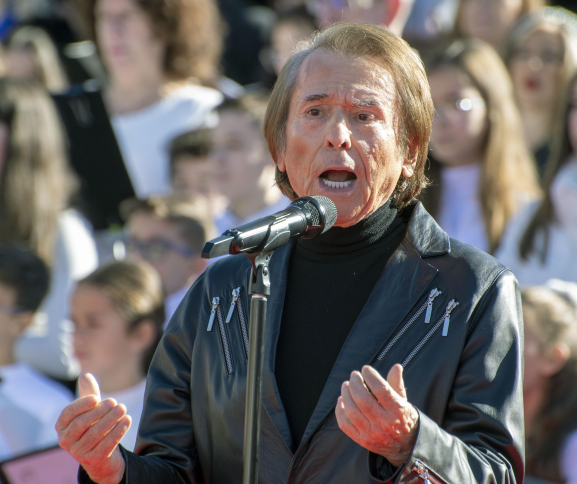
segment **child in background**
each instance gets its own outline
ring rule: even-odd
[[[78,283],[71,300],[71,318],[74,324],[74,348],[83,372],[89,372],[94,375],[102,391],[102,399],[113,398],[126,406],[127,413],[132,418],[133,424],[120,443],[129,450],[134,450],[138,426],[143,406],[146,377],[151,360],[162,333],[162,326],[164,322],[164,298],[161,281],[155,270],[144,262],[132,261],[122,261],[103,266]]]
[[[73,400],[73,395],[60,385],[45,377],[24,363],[17,363],[14,355],[16,342],[25,329],[29,326],[47,292],[50,278],[47,266],[32,252],[14,245],[2,245],[0,249],[0,462],[16,456],[56,445],[58,441],[55,425],[61,410]]]
[[[524,351],[525,369],[523,386],[526,436],[526,475],[557,483],[577,484],[577,288],[577,284],[558,280],[550,280],[546,285],[527,287],[521,291],[525,332]]]

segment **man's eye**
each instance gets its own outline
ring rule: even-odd
[[[361,121],[368,121],[372,120],[373,116],[370,114],[362,113],[358,115],[358,119]]]
[[[310,109],[308,112],[309,115],[314,116],[319,116],[321,113],[319,109]]]

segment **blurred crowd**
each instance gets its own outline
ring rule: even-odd
[[[407,40],[425,63],[436,111],[426,172],[429,182],[420,200],[448,234],[492,254],[514,272],[520,284],[525,326],[525,409],[527,472],[537,482],[577,483],[577,66],[577,15],[570,10],[573,4],[538,0],[0,0],[0,462],[58,444],[54,425],[62,408],[74,398],[75,382],[80,372],[92,372],[104,394],[125,404],[135,423],[122,444],[134,448],[148,366],[163,330],[189,288],[208,263],[199,254],[205,242],[227,230],[283,209],[291,202],[275,185],[275,168],[262,131],[268,93],[288,57],[319,30],[341,19],[382,24]]]

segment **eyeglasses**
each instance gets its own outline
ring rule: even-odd
[[[185,257],[192,257],[198,254],[197,251],[186,245],[166,239],[159,238],[145,241],[132,238],[129,238],[126,242],[126,247],[129,252],[137,252],[145,259],[149,261],[158,261],[162,259],[171,251],[179,254]]]
[[[537,69],[544,66],[549,66],[562,64],[563,56],[561,53],[551,50],[545,50],[539,53],[534,53],[527,49],[520,48],[514,51],[511,58],[515,61],[526,62],[530,63],[531,67]]]
[[[435,103],[435,114],[438,115],[442,114],[447,115],[451,115],[457,114],[461,112],[467,112],[484,106],[485,104],[484,100],[480,97],[475,97],[471,98],[466,98],[458,99],[455,101],[446,101]]]

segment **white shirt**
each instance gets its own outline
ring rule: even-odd
[[[39,371],[61,379],[73,379],[79,375],[79,365],[73,354],[72,339],[72,325],[69,319],[69,299],[77,281],[85,277],[98,267],[98,259],[96,245],[87,222],[77,211],[70,209],[63,212],[59,218],[58,237],[56,245],[49,292],[35,316],[33,323],[19,339],[15,349],[16,359],[29,364]]]
[[[183,299],[187,293],[190,287],[187,285],[174,293],[169,295],[165,299],[165,313],[166,319],[163,327],[165,330],[167,326],[174,313]]]
[[[213,110],[223,99],[222,94],[213,89],[190,84],[175,90],[154,104],[137,112],[112,116],[111,121],[125,164],[137,197],[145,198],[151,195],[168,193],[170,186],[168,145],[173,138],[188,131],[202,127],[216,125],[217,118]]]
[[[489,246],[484,224],[481,204],[478,195],[481,164],[474,164],[464,166],[450,167],[442,167],[441,172],[441,183],[442,189],[438,216],[437,220],[440,226],[447,232],[449,236],[488,252]]]
[[[127,415],[132,416],[132,424],[128,431],[120,442],[127,450],[134,451],[138,429],[143,408],[144,398],[146,383],[146,379],[143,379],[141,382],[134,386],[118,392],[106,394],[102,392],[101,396],[102,400],[109,398],[114,398],[117,402],[125,405],[127,410]]]
[[[55,424],[61,412],[73,399],[73,395],[60,385],[50,380],[22,362],[0,367],[0,425],[0,462],[16,456],[56,445],[58,440]]]

